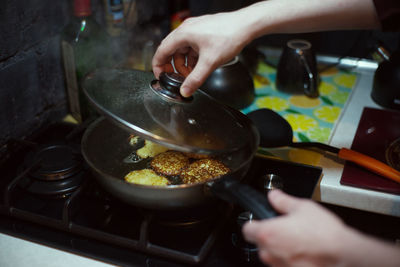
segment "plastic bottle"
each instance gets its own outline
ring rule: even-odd
[[[88,73],[98,68],[111,66],[114,64],[113,59],[110,40],[109,36],[106,32],[92,17],[90,0],[74,0],[74,11],[72,20],[64,29],[61,36],[61,47],[64,70],[69,106],[69,110],[71,114],[78,122],[82,122],[91,117],[96,115],[94,109],[89,105],[88,101],[83,92],[80,83]]]
[[[111,36],[116,37],[120,36],[123,31],[124,27],[124,10],[123,1],[121,0],[104,0],[105,11],[105,15],[107,26],[107,31]]]

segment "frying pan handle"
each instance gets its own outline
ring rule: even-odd
[[[235,180],[227,179],[219,179],[219,180],[209,183],[208,184],[212,193],[218,197],[226,201],[231,202],[237,203],[243,208],[252,212],[256,218],[261,219],[266,219],[278,216],[278,213],[273,209],[268,200],[266,195],[263,194],[251,187],[245,184],[242,184]]]
[[[378,174],[382,176],[390,179],[400,184],[400,172],[394,169],[380,161],[368,156],[352,150],[345,148],[341,148],[338,154],[339,158],[350,161],[364,167],[369,170]]]

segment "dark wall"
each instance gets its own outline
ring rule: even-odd
[[[62,70],[59,59],[59,33],[69,19],[68,1],[37,0],[33,1],[13,0],[3,0],[0,9],[0,140],[0,144],[11,137],[20,137],[32,130],[52,116],[55,109],[59,113],[65,112],[65,94]]]
[[[60,34],[71,18],[73,6],[73,0],[2,0],[0,7],[0,153],[3,145],[11,138],[22,138],[30,134],[36,129],[52,120],[64,117],[68,112],[64,77],[60,51]],[[138,23],[146,24],[149,20],[156,24],[162,15],[168,0],[138,0],[140,9]],[[104,26],[105,22],[104,13],[104,0],[91,0],[93,15],[99,24]],[[152,16],[158,19],[152,20]]]
[[[60,34],[65,25],[69,22],[72,6],[72,0],[32,0],[28,1],[20,0],[3,0],[0,6],[0,147],[10,138],[20,138],[29,134],[41,125],[55,118],[60,118],[67,113],[63,71],[60,56]],[[93,0],[92,4],[96,17],[102,18],[100,0]]]

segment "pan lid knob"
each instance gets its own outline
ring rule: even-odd
[[[180,88],[185,78],[179,74],[177,73],[170,73],[162,72],[159,77],[159,81],[153,81],[151,85],[152,89],[160,95],[168,100],[175,102],[188,102],[193,98],[191,97],[187,97],[189,98],[183,97],[180,93]]]

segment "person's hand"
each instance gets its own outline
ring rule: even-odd
[[[272,190],[268,196],[271,204],[281,215],[275,218],[259,221],[254,221],[246,223],[243,228],[243,233],[246,240],[256,244],[259,249],[259,256],[261,261],[272,266],[313,266],[317,267],[328,266],[400,266],[400,250],[394,245],[363,234],[347,226],[334,214],[311,200],[292,197],[278,190]]]
[[[266,34],[277,33],[293,33],[352,28],[370,28],[379,25],[372,1],[358,0],[327,0],[323,1],[315,0],[311,1],[307,0],[302,1],[296,0],[270,0],[268,1],[261,1],[236,11],[190,18],[185,20],[179,27],[172,32],[162,41],[153,58],[152,65],[155,76],[159,79],[159,74],[163,71],[171,72],[173,69],[170,64],[172,58],[174,58],[177,71],[187,77],[181,87],[181,95],[189,96],[202,85],[206,79],[218,66],[228,62],[243,49],[245,45],[254,39]]]
[[[259,256],[262,262],[270,264],[273,266],[326,266],[335,264],[336,256],[338,252],[337,247],[343,245],[343,233],[347,232],[348,228],[341,220],[332,213],[310,200],[306,199],[301,199],[290,196],[278,190],[272,190],[268,195],[271,205],[282,215],[275,218],[261,221],[253,221],[250,223],[246,223],[243,229],[243,233],[246,240],[257,245],[259,249]]]
[[[241,12],[231,12],[190,18],[186,19],[179,27],[172,32],[162,41],[153,58],[152,65],[154,73],[157,79],[162,71],[171,72],[173,70],[170,64],[172,57],[174,60],[174,65],[177,71],[186,77],[180,91],[182,95],[186,97],[192,95],[204,82],[209,75],[219,66],[234,58],[243,48],[249,40],[246,36],[246,32],[243,21],[241,18]]]

